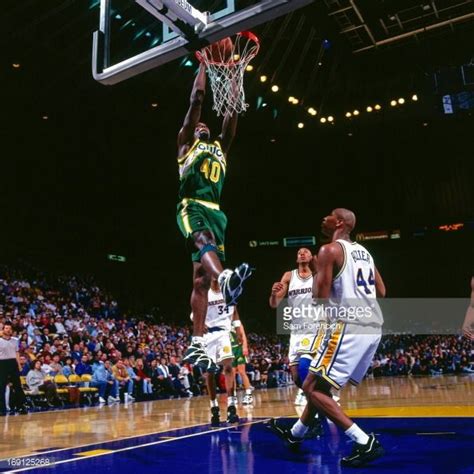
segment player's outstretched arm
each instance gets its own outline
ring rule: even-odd
[[[291,272],[285,272],[280,281],[273,284],[269,300],[269,304],[271,308],[276,309],[282,300],[286,295],[291,277]]]
[[[386,288],[383,280],[377,268],[375,268],[375,280],[376,296],[381,298],[385,298],[386,294]]]
[[[226,155],[230,148],[235,137],[236,133],[238,119],[238,115],[235,111],[232,115],[226,115],[223,120],[222,129],[219,139],[223,151]]]
[[[194,130],[200,119],[202,107],[204,101],[206,85],[206,71],[205,66],[201,63],[196,77],[194,83],[190,98],[190,105],[187,113],[185,117],[183,125],[178,135],[178,150],[180,153],[182,147],[189,144],[193,141]]]
[[[471,280],[471,292],[470,303],[467,309],[466,314],[462,328],[463,335],[467,338],[474,341],[474,276]]]

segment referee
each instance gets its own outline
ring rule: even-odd
[[[14,394],[12,408],[14,404],[19,414],[25,414],[28,412],[26,406],[26,399],[20,381],[18,343],[16,339],[12,339],[12,323],[6,322],[3,327],[3,333],[0,338],[0,416],[6,415],[5,393],[7,384],[11,383]]]

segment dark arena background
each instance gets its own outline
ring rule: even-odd
[[[297,421],[293,401],[297,390],[286,371],[287,337],[276,335],[276,317],[268,302],[272,286],[288,270],[296,268],[296,252],[302,245],[316,252],[326,241],[321,233],[321,219],[340,206],[353,210],[358,220],[352,237],[371,252],[383,277],[389,298],[464,298],[468,308],[474,262],[474,2],[457,0],[320,0],[254,28],[262,47],[244,81],[249,110],[240,116],[235,142],[228,156],[228,169],[221,205],[228,218],[226,249],[229,269],[245,260],[256,269],[239,302],[239,313],[258,353],[260,336],[279,342],[280,353],[270,352],[270,364],[278,359],[282,380],[254,391],[255,409],[238,409],[242,425],[211,430],[207,395],[169,399],[145,397],[125,410],[125,405],[70,408],[67,401],[61,409],[31,408],[27,417],[12,414],[0,419],[0,470],[27,469],[33,464],[8,464],[7,459],[50,459],[39,471],[146,472],[196,467],[210,473],[277,472],[345,473],[338,461],[350,451],[343,432],[327,420],[321,438],[308,441],[302,454],[288,450],[264,425],[271,416]],[[92,33],[98,26],[99,0],[3,0],[1,7],[1,189],[0,278],[12,282],[18,275],[32,283],[39,274],[53,283],[59,274],[93,280],[119,303],[120,318],[189,328],[192,266],[176,222],[178,181],[176,138],[183,121],[198,63],[192,54],[110,87],[97,83],[91,73]],[[387,455],[362,472],[473,473],[474,462],[469,451],[474,433],[474,345],[460,334],[465,313],[449,316],[459,320],[459,333],[445,337],[466,359],[466,370],[446,373],[368,375],[359,388],[348,387],[341,392],[342,407],[363,426],[379,435]],[[126,0],[114,2],[113,51],[124,58],[147,46],[154,31]],[[212,92],[208,90],[202,117],[216,136],[222,124],[212,110]],[[392,358],[413,350],[413,343],[398,347],[396,342],[385,341]],[[17,316],[2,293],[0,323]],[[448,343],[439,338],[428,351],[431,355]],[[83,445],[89,446],[90,461],[79,455]],[[86,433],[83,423],[99,427]],[[72,412],[75,422],[62,423]]]

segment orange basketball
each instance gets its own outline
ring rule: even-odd
[[[232,58],[231,57],[233,50],[233,44],[231,38],[227,37],[215,43],[210,46],[210,56],[213,62],[225,62]]]

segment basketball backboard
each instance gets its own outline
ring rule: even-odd
[[[309,4],[315,0],[91,0],[91,7],[100,8],[99,28],[93,36],[92,70],[94,79],[106,85],[115,84],[188,54],[202,47],[242,31],[247,30]]]

